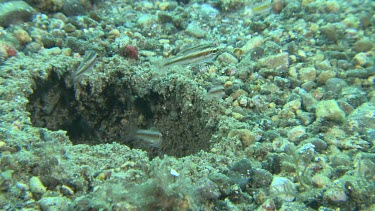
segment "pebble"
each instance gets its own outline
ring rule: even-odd
[[[70,33],[75,31],[76,29],[76,28],[73,24],[69,23],[67,24],[63,27],[63,28],[65,32]]]
[[[369,38],[365,37],[355,42],[353,46],[353,50],[355,50],[357,52],[365,52],[369,51],[374,47],[374,43]]]
[[[258,37],[254,37],[248,41],[247,40],[246,44],[240,49],[245,53],[256,47],[260,47],[264,42],[264,38],[260,36],[256,36]]]
[[[190,23],[185,30],[185,32],[186,34],[196,38],[202,38],[206,36],[206,31],[205,31],[195,23]]]
[[[249,146],[253,143],[256,142],[256,137],[250,130],[246,129],[234,129],[229,132],[228,137],[231,138],[237,136],[241,142],[245,147]]]
[[[32,41],[31,37],[30,37],[28,32],[20,28],[19,28],[17,29],[13,32],[14,37],[18,40],[21,45],[24,45]]]
[[[139,17],[137,21],[136,25],[145,29],[150,28],[153,23],[155,22],[155,18],[152,17],[154,16],[148,15],[143,15]]]
[[[326,71],[321,72],[317,78],[318,79],[316,81],[320,84],[325,84],[327,80],[336,76],[336,73],[334,71],[328,70]]]
[[[347,121],[346,125],[348,128],[352,124],[357,125],[358,128],[355,129],[360,130],[364,130],[362,129],[367,128],[375,130],[375,103],[368,102],[363,104],[357,108],[347,117]]]
[[[318,119],[321,119],[334,121],[341,122],[344,120],[345,116],[345,114],[338,105],[336,101],[334,100],[327,100],[325,101],[321,101],[317,104],[316,111],[316,115]]]
[[[336,93],[336,94],[340,94],[343,88],[348,86],[345,80],[338,78],[331,78],[327,80],[325,84],[325,89],[326,91],[330,91]]]
[[[293,128],[288,132],[288,138],[291,142],[295,142],[299,140],[300,138],[306,134],[306,128],[303,126],[297,126]]]
[[[268,68],[266,69],[282,70],[286,70],[289,66],[289,57],[288,59],[289,54],[287,53],[279,53],[281,54],[272,55],[265,58],[259,59],[258,62],[259,66],[264,67]]]
[[[270,186],[270,194],[272,194],[276,196],[280,199],[284,201],[290,202],[295,200],[296,191],[296,187],[294,183],[288,179],[284,177],[275,176],[272,181],[271,185]]]
[[[33,177],[30,178],[29,184],[31,192],[34,194],[40,195],[46,192],[47,189],[46,188],[43,184],[38,177],[33,176]]]
[[[40,199],[38,202],[42,209],[43,210],[69,210],[73,208],[71,206],[70,208],[71,202],[68,198],[64,197],[47,197]]]
[[[238,62],[237,58],[232,55],[232,54],[225,52],[218,56],[217,60],[225,65],[232,64],[237,64]]]
[[[345,202],[349,199],[347,195],[346,195],[344,190],[339,188],[333,188],[329,189],[325,192],[324,193],[323,199],[330,201],[328,202],[339,203]]]
[[[10,25],[10,24],[14,24],[18,22],[24,22],[29,21],[31,20],[33,15],[36,11],[29,5],[26,2],[22,1],[14,1],[10,2],[0,3],[0,26],[6,27]]]
[[[354,64],[362,67],[368,64],[369,62],[369,61],[368,57],[366,53],[361,52],[357,54],[356,54],[353,59],[353,62]]]
[[[313,67],[308,67],[304,68],[301,68],[298,72],[299,79],[303,82],[310,81],[314,81],[316,77],[316,69]]]
[[[313,185],[318,188],[323,188],[327,186],[331,183],[330,179],[328,177],[321,174],[317,174],[312,177],[312,179]]]

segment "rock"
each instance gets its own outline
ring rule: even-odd
[[[331,0],[329,1],[327,1],[326,4],[326,8],[328,12],[336,13],[337,12],[340,10],[340,4],[336,1],[332,0],[334,1]]]
[[[46,192],[46,188],[43,184],[38,177],[33,176],[32,178],[31,176],[29,183],[31,184],[29,184],[31,192],[34,194],[40,195]]]
[[[190,23],[187,27],[185,31],[185,33],[193,37],[198,38],[202,38],[206,36],[206,31],[205,31],[195,23]]]
[[[353,50],[355,50],[357,52],[365,52],[369,51],[373,48],[374,44],[373,43],[368,37],[365,37],[355,42],[353,46]]]
[[[32,40],[28,32],[22,29],[23,28],[20,28],[16,29],[13,33],[14,37],[18,40],[21,45],[24,45],[28,43]]]
[[[154,16],[148,15],[143,15],[139,17],[137,21],[136,25],[145,29],[148,28],[152,27],[151,26],[155,21],[156,20],[152,17]]]
[[[260,188],[267,187],[271,184],[272,180],[272,174],[268,171],[264,169],[253,169],[249,172],[249,176],[251,179],[251,184],[248,184],[253,188]]]
[[[73,24],[69,23],[65,25],[63,29],[64,29],[65,32],[70,33],[75,31],[76,29],[76,28]]]
[[[335,42],[340,39],[343,38],[344,34],[343,29],[345,27],[339,24],[328,24],[326,25],[321,27],[320,30],[323,35],[330,41]]]
[[[160,12],[156,15],[158,16],[158,20],[162,23],[171,23],[173,19],[173,17],[170,13],[166,12]]]
[[[232,64],[237,64],[238,62],[237,58],[230,54],[226,52],[222,53],[222,54],[218,56],[217,60],[225,65]]]
[[[62,12],[67,16],[76,16],[81,15],[86,13],[86,9],[84,3],[86,2],[84,1],[69,0],[65,0],[61,2],[63,3],[62,7]]]
[[[289,66],[289,54],[287,53],[280,53],[280,54],[268,56],[268,57],[257,60],[260,67],[265,67],[269,69],[282,70],[286,70]]]
[[[346,126],[350,131],[354,130],[358,131],[359,130],[365,130],[366,128],[370,129],[375,130],[375,103],[368,102],[370,103],[365,103],[360,106],[353,111],[347,118],[347,121]]]
[[[294,183],[288,179],[283,177],[275,176],[272,181],[272,182],[270,186],[270,194],[277,196],[280,200],[286,201],[289,202],[294,201],[296,193],[296,188]]]
[[[254,37],[248,41],[247,42],[241,49],[243,52],[244,53],[245,53],[256,47],[260,47],[264,42],[264,38],[260,36],[256,36],[258,37]]]
[[[331,78],[327,80],[325,84],[325,89],[327,92],[330,91],[336,93],[336,94],[340,94],[343,88],[347,86],[348,86],[344,79],[337,78]]]
[[[329,71],[325,71],[321,72],[317,78],[317,82],[320,84],[322,84],[326,83],[327,80],[336,76],[336,73],[334,71],[328,70]]]
[[[64,197],[47,197],[40,199],[38,202],[42,210],[48,210],[46,211],[55,210],[69,210],[73,208],[69,205],[71,205],[71,201],[68,198]]]
[[[221,195],[218,185],[209,179],[207,178],[203,178],[199,179],[196,185],[197,187],[197,191],[202,199],[207,200],[217,200]]]
[[[320,101],[317,105],[316,110],[316,115],[318,119],[321,119],[334,121],[339,122],[343,122],[345,117],[345,114],[340,108],[335,100],[328,100],[324,101]]]
[[[316,77],[316,69],[313,67],[308,67],[304,68],[301,68],[298,72],[299,79],[303,82],[310,81],[314,81]]]
[[[329,178],[328,177],[321,174],[317,174],[312,177],[312,182],[315,187],[319,188],[323,188],[328,186],[331,182]]]
[[[369,59],[366,53],[362,52],[361,52],[357,54],[356,54],[353,59],[353,62],[354,64],[362,67],[367,65],[369,63]]]
[[[295,142],[299,140],[300,138],[306,134],[306,130],[305,127],[301,126],[297,126],[293,128],[288,132],[288,138],[291,142]]]
[[[349,198],[348,197],[345,193],[345,190],[344,190],[340,188],[335,188],[337,187],[329,189],[324,193],[323,198],[323,199],[329,201],[329,202],[338,203],[346,202]]]
[[[357,69],[349,70],[346,72],[346,76],[349,77],[364,78],[362,79],[370,77],[371,75],[375,75],[375,66],[370,66],[372,67],[369,67],[365,69]]]
[[[250,130],[246,129],[234,129],[229,132],[228,137],[231,138],[237,136],[243,145],[246,147],[250,146],[252,144],[257,141],[256,138],[256,137]]]
[[[6,27],[10,25],[11,24],[17,24],[15,23],[30,21],[34,13],[36,12],[33,8],[23,1],[14,1],[10,2],[0,3],[0,26]]]
[[[302,105],[303,109],[309,112],[314,112],[317,104],[317,100],[309,93],[303,93],[301,94],[302,98]]]

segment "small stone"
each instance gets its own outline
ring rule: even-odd
[[[193,37],[198,38],[202,38],[206,36],[206,31],[205,31],[195,23],[190,23],[187,27],[185,31],[185,33]]]
[[[345,202],[349,199],[345,192],[346,191],[340,188],[332,188],[330,189],[329,189],[325,192],[324,193],[323,199],[330,201],[328,202],[339,203]]]
[[[330,41],[335,42],[339,39],[341,39],[344,35],[344,33],[342,29],[343,27],[341,25],[337,24],[328,24],[326,25],[321,27],[320,30],[323,35]]]
[[[375,103],[368,102],[370,103],[364,103],[353,111],[348,117],[348,121],[346,122],[346,126],[348,129],[352,128],[351,130],[355,129],[356,130],[365,130],[363,129],[368,128],[374,130],[375,130]],[[355,126],[355,128],[351,127]]]
[[[361,53],[356,54],[353,59],[353,62],[354,64],[362,67],[367,65],[369,62],[368,57],[366,53],[361,52]]]
[[[13,32],[14,37],[18,40],[21,45],[24,45],[32,41],[31,37],[30,37],[28,32],[20,28],[19,28],[17,29]]]
[[[46,55],[60,55],[62,51],[59,47],[51,47],[53,48],[45,49],[44,49],[43,53]]]
[[[312,177],[312,179],[313,185],[318,188],[323,188],[328,186],[331,182],[329,178],[321,174],[317,174]]]
[[[224,89],[228,89],[229,87],[233,86],[233,82],[231,81],[226,81],[224,85]]]
[[[272,181],[271,185],[270,186],[270,194],[272,194],[276,196],[280,199],[288,202],[294,201],[296,193],[296,188],[294,183],[288,179],[283,177],[275,176]]]
[[[258,62],[259,66],[264,67],[265,67],[268,69],[282,70],[286,70],[289,66],[289,60],[288,58],[289,54],[287,53],[279,53],[281,54],[272,55],[265,58],[259,59]]]
[[[10,25],[11,24],[16,24],[20,22],[29,21],[33,18],[32,17],[35,12],[33,8],[23,1],[12,1],[10,2],[1,3],[0,6],[0,26],[6,27]]]
[[[291,101],[287,103],[283,106],[283,109],[286,110],[286,109],[291,110],[295,112],[296,112],[296,111],[301,109],[301,104],[300,100],[295,100]]]
[[[326,8],[328,12],[332,12],[335,13],[339,11],[340,10],[340,6],[338,2],[333,0],[334,1],[327,1],[326,4]]]
[[[243,145],[246,147],[250,146],[252,143],[256,142],[256,137],[250,130],[246,129],[234,129],[229,132],[228,137],[231,138],[237,136]]]
[[[307,68],[302,68],[298,71],[299,79],[303,82],[310,81],[314,81],[316,77],[316,69],[313,67],[305,67]]]
[[[241,95],[237,100],[240,106],[242,107],[246,107],[248,103],[248,98],[245,96]]]
[[[68,198],[64,197],[47,197],[40,199],[38,202],[42,210],[69,210],[71,209],[70,204],[71,206],[71,202]]]
[[[238,62],[237,58],[230,54],[226,52],[222,53],[222,54],[218,56],[217,60],[223,64],[225,65],[232,64],[237,64]]]
[[[273,177],[272,179],[272,174],[268,171],[264,169],[253,169],[249,171],[249,176],[251,179],[251,184],[250,184],[252,188],[260,188],[267,187],[271,184]]]
[[[156,20],[152,17],[154,16],[148,15],[143,15],[139,17],[136,24],[138,26],[147,29],[145,28],[150,28],[151,26],[155,21]]]
[[[301,94],[302,98],[302,106],[305,110],[309,112],[313,112],[314,111],[316,107],[317,101],[310,93],[303,93]]]
[[[337,78],[331,78],[327,80],[325,84],[325,89],[327,92],[330,91],[337,94],[340,94],[343,88],[348,86],[344,79]]]
[[[163,11],[165,11],[168,7],[170,3],[168,2],[161,2],[159,5],[159,9]]]
[[[6,143],[4,141],[0,141],[0,149],[4,147],[5,145],[6,147]]]
[[[73,24],[69,23],[65,25],[63,29],[64,29],[65,32],[70,33],[75,31],[76,29],[76,28]]]
[[[31,176],[29,183],[30,189],[33,194],[37,194],[40,195],[46,192],[46,188],[43,184],[38,177],[33,176],[32,178]]]
[[[345,114],[340,108],[335,100],[328,100],[324,101],[320,101],[317,105],[316,110],[316,115],[318,119],[322,119],[340,122],[344,122],[343,121],[345,117]]]
[[[254,37],[248,41],[247,42],[241,49],[244,53],[245,53],[256,47],[260,47],[264,42],[264,41],[263,37],[259,36],[255,37]]]
[[[158,20],[162,23],[171,23],[173,19],[173,17],[170,13],[166,12],[160,12],[156,15],[158,16]]]
[[[327,146],[327,144],[324,140],[317,138],[312,138],[305,140],[305,142],[310,143],[314,145],[315,149],[317,152],[321,152],[326,149],[327,149],[328,144]]]
[[[243,115],[236,112],[233,112],[232,115],[233,119],[234,117],[235,119],[240,121],[243,120],[244,116]]]
[[[112,29],[109,33],[109,34],[108,38],[111,39],[117,38],[120,37],[121,34],[119,30],[117,29]]]
[[[325,84],[327,80],[336,76],[336,73],[334,71],[328,70],[329,71],[325,71],[321,72],[317,78],[317,82],[320,84]]]
[[[206,200],[217,200],[221,195],[220,190],[217,184],[207,178],[202,178],[200,179],[199,179],[196,186],[197,186],[197,189],[200,196],[201,197]]]
[[[295,142],[297,141],[306,134],[306,128],[303,126],[297,126],[293,128],[288,132],[288,138],[291,142]]]
[[[365,52],[369,51],[373,48],[374,44],[373,41],[372,41],[367,37],[365,37],[359,40],[354,43],[353,48],[356,52]]]

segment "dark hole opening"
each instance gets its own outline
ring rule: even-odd
[[[34,126],[46,128],[53,130],[65,130],[73,144],[86,144],[90,145],[115,142],[127,145],[132,148],[139,148],[147,151],[150,157],[166,154],[178,157],[185,156],[203,150],[209,150],[211,137],[216,130],[216,126],[207,127],[208,118],[202,114],[202,106],[197,105],[202,102],[196,102],[189,112],[182,112],[182,104],[178,98],[178,92],[172,94],[167,98],[151,91],[146,95],[141,97],[131,91],[130,82],[113,83],[106,86],[99,95],[93,96],[89,85],[79,87],[81,95],[77,100],[75,88],[66,86],[69,75],[59,77],[56,73],[52,73],[48,80],[35,79],[34,93],[28,97],[29,103],[27,108],[31,115],[31,119]]]

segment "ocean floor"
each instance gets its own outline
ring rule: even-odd
[[[157,1],[113,0],[42,0],[0,1],[0,210],[131,210],[186,210],[248,210],[270,211],[277,210],[309,210],[334,211],[375,210],[375,1],[365,0],[164,0]]]

